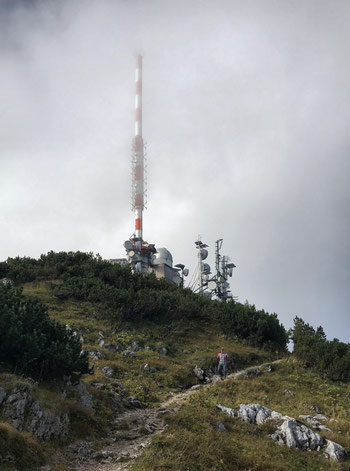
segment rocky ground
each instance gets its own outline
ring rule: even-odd
[[[110,432],[109,438],[100,442],[101,448],[96,452],[96,442],[80,441],[68,447],[64,461],[71,464],[75,470],[83,471],[120,471],[129,469],[131,464],[149,444],[153,436],[162,432],[166,427],[164,416],[175,412],[192,396],[202,389],[209,388],[221,380],[219,376],[214,376],[210,383],[196,385],[185,391],[177,394],[171,394],[158,408],[137,408],[124,412],[116,418]],[[246,368],[229,375],[225,381],[235,378],[255,376],[269,370],[270,365],[262,365]],[[275,364],[282,360],[276,360]]]
[[[100,449],[96,452],[96,443],[90,443],[86,441],[77,442],[69,447],[65,456],[65,461],[70,462],[73,469],[81,471],[123,471],[128,470],[133,462],[150,443],[153,436],[163,432],[167,428],[163,417],[169,414],[176,413],[187,400],[201,390],[210,387],[221,380],[218,376],[214,376],[209,384],[196,385],[181,393],[170,395],[158,408],[137,408],[124,412],[115,419],[108,438],[100,443]],[[316,450],[322,452],[325,457],[337,461],[342,460],[345,456],[346,452],[343,447],[329,440],[324,440],[317,432],[328,428],[321,424],[328,418],[319,414],[315,417],[309,416],[300,416],[298,420],[267,408],[259,404],[241,404],[239,410],[235,411],[218,403],[218,407],[223,413],[251,424],[262,424],[268,421],[276,421],[276,431],[270,438],[279,444],[303,450]],[[258,376],[271,370],[273,366],[264,364],[256,367],[251,367],[236,372],[228,376],[226,381],[241,377],[248,379],[253,376]],[[225,433],[225,426],[218,421],[220,430]],[[305,421],[308,425],[301,423]]]
[[[200,368],[195,367],[193,373],[203,382],[179,393],[171,393],[157,408],[145,407],[140,401],[128,396],[127,406],[117,410],[106,438],[99,440],[78,440],[66,447],[51,462],[51,466],[40,467],[39,471],[50,471],[61,465],[72,471],[117,471],[128,470],[134,461],[150,443],[154,436],[163,432],[167,427],[164,419],[166,415],[176,413],[189,399],[200,391],[210,388],[217,383],[222,381],[219,376],[215,375],[208,378]],[[242,420],[248,424],[259,425],[269,422],[274,424],[274,433],[268,436],[279,445],[300,450],[323,452],[324,457],[336,461],[344,460],[347,451],[340,445],[321,436],[318,432],[332,432],[329,427],[338,421],[320,414],[314,415],[301,415],[296,419],[259,404],[240,404],[240,408],[235,410],[217,402],[218,416],[218,428],[220,432],[226,432],[225,426],[220,420],[220,414],[228,415],[234,420]],[[0,387],[0,401],[1,413],[11,420],[16,429],[30,431],[40,440],[46,440],[68,434],[69,416],[63,412],[59,415],[42,409],[40,402],[33,397],[33,386],[29,383],[17,385],[9,394]],[[278,360],[269,364],[246,368],[229,375],[226,381],[238,378],[248,379],[272,372],[276,364],[283,360]],[[76,394],[85,408],[93,408],[92,397],[82,383],[75,386]],[[295,396],[292,391],[285,389],[283,393],[286,396]]]

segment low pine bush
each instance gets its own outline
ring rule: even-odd
[[[61,378],[74,372],[83,374],[89,372],[88,354],[81,351],[81,344],[71,331],[67,330],[65,326],[49,318],[47,307],[35,298],[28,298],[23,296],[20,289],[16,289],[8,284],[0,283],[0,363],[4,369],[30,376],[39,380],[49,380],[55,378]]]
[[[297,317],[294,320],[294,327],[291,331],[291,338],[294,343],[294,348],[293,352],[297,358],[304,366],[313,368],[329,379],[336,381],[342,381],[346,382],[350,381],[350,345],[339,341],[337,338],[331,341],[327,340],[323,328],[319,327],[315,330],[313,327],[306,323],[301,318]]]
[[[113,265],[99,256],[91,253],[73,252],[50,252],[46,255],[42,255],[38,260],[27,258],[10,258],[5,262],[0,263],[0,276],[9,278],[17,285],[27,281],[40,280],[61,280],[61,283],[53,287],[53,293],[59,300],[73,299],[95,303],[99,303],[102,315],[113,323],[146,321],[157,322],[189,321],[214,323],[221,327],[226,335],[236,337],[250,345],[264,348],[270,351],[286,351],[288,336],[285,329],[278,319],[276,314],[270,314],[262,310],[256,310],[254,305],[231,302],[224,303],[195,294],[188,289],[182,289],[164,279],[157,279],[154,274],[146,275],[132,272],[130,266]]]

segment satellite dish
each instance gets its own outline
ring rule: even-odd
[[[129,250],[128,255],[130,256],[128,257],[133,257],[135,254],[134,250]]]
[[[203,263],[203,272],[207,274],[209,274],[211,272],[211,268],[209,264],[205,263]]]
[[[133,248],[133,245],[131,241],[129,240],[128,240],[124,242],[124,245],[125,249],[129,250]]]
[[[178,264],[176,264],[175,267],[176,267],[183,270],[185,267],[186,266],[180,263]]]
[[[200,250],[200,256],[202,260],[205,260],[208,256],[208,251],[206,249],[202,248]]]
[[[173,277],[173,282],[177,284],[179,286],[180,286],[182,281],[180,276],[179,276],[178,272],[176,272]]]
[[[183,271],[183,276],[187,277],[189,273],[189,269],[188,268],[184,268]]]
[[[212,291],[214,291],[216,289],[217,285],[217,283],[213,280],[212,280],[208,282],[208,289]]]

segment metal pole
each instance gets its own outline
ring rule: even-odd
[[[199,245],[198,250],[198,277],[199,293],[202,294],[203,290],[203,285],[202,268],[202,261],[201,254],[200,252],[201,248]]]
[[[135,219],[135,232],[138,248],[141,249],[143,234],[143,220],[144,198],[144,148],[142,134],[142,56],[138,55],[136,59],[135,82],[135,139],[134,143],[135,161],[133,178],[134,182],[134,197]]]

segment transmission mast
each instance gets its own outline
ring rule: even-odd
[[[227,256],[221,256],[220,252],[223,243],[223,239],[218,239],[215,243],[215,261],[216,273],[215,278],[216,284],[215,293],[218,298],[225,301],[229,299],[233,299],[233,297],[230,290],[230,286],[228,282],[228,278],[232,276],[233,270],[236,266],[230,262],[230,258]]]
[[[206,248],[209,246],[201,241],[199,236],[198,239],[195,243],[198,253],[197,251],[198,264],[197,269],[198,273],[197,284],[197,288],[196,290],[199,294],[207,296],[211,296],[210,292],[207,291],[209,275],[211,274],[211,269],[209,264],[203,262],[208,256],[208,251]]]

